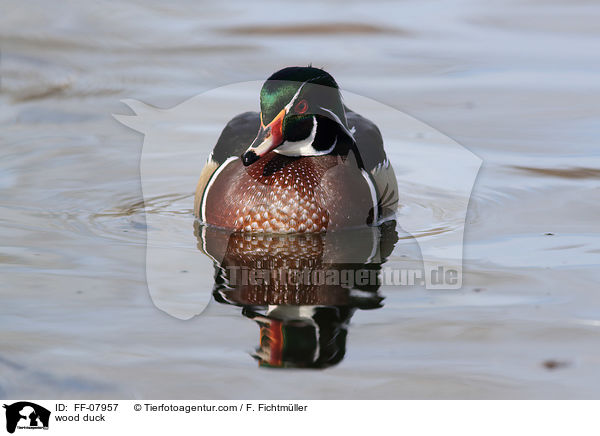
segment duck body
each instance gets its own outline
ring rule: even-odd
[[[274,74],[265,84],[261,93],[261,112],[247,112],[234,117],[224,129],[200,177],[196,191],[194,212],[201,221],[208,225],[244,232],[286,233],[323,232],[377,224],[394,217],[398,199],[396,178],[383,148],[383,141],[377,125],[344,107],[334,80],[322,70],[310,67],[290,67]]]

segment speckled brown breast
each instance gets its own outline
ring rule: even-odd
[[[201,216],[206,223],[224,228],[249,232],[287,233],[320,232],[332,229],[365,225],[373,204],[369,188],[357,167],[351,163],[344,162],[338,157],[329,155],[312,157],[288,157],[272,152],[254,164],[244,167],[239,158],[231,161],[218,172],[208,184],[201,206]]]

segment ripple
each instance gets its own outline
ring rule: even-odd
[[[539,176],[554,177],[569,179],[596,179],[600,178],[600,169],[592,168],[580,167],[566,168],[562,169],[558,168],[538,168],[522,166],[514,166],[512,167],[518,170],[523,171]]]
[[[181,194],[167,194],[150,197],[145,200],[137,201],[120,205],[100,213],[94,214],[92,218],[113,217],[120,217],[129,216],[142,213],[153,214],[168,214],[183,215],[192,213],[194,209],[182,207],[176,203],[193,197],[195,193]]]
[[[239,26],[223,29],[226,33],[240,35],[324,35],[353,34],[367,35],[384,34],[408,35],[408,32],[400,29],[364,23],[339,22],[337,23],[334,22],[330,23],[304,23],[280,25],[257,25]]]

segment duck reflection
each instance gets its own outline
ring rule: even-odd
[[[337,364],[344,358],[349,323],[356,309],[367,310],[381,308],[383,299],[379,292],[381,267],[391,253],[398,238],[394,221],[388,221],[380,226],[341,232],[292,234],[255,234],[231,232],[195,224],[195,233],[199,242],[198,247],[214,261],[215,270],[214,299],[220,303],[241,307],[242,315],[256,322],[259,327],[259,345],[253,356],[261,366],[283,368],[325,368]]]

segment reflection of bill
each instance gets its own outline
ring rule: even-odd
[[[367,277],[378,277],[383,263],[391,253],[398,238],[393,221],[378,227],[369,228],[362,231],[285,235],[248,234],[218,230],[195,224],[200,248],[213,259],[215,267],[215,284],[212,295],[218,302],[242,307],[242,314],[258,323],[260,330],[260,344],[254,356],[261,366],[279,367],[323,368],[340,363],[345,353],[348,324],[356,309],[373,309],[381,307],[383,297],[379,294],[380,280],[348,283],[310,280],[322,271],[336,271],[339,278],[344,274],[354,276],[359,272]],[[264,274],[269,279],[254,277],[245,279],[240,275],[242,271],[270,271],[276,274]],[[277,271],[302,271],[290,281],[291,274],[277,274]]]
[[[349,305],[343,306],[303,306],[275,305],[267,308],[263,314],[247,309],[242,310],[243,315],[257,322],[260,328],[260,341],[259,346],[253,356],[258,360],[260,366],[267,367],[289,367],[324,368],[338,364],[345,356],[348,324],[356,308]],[[373,294],[373,303],[377,304],[382,298]],[[375,304],[374,308],[381,307]]]

